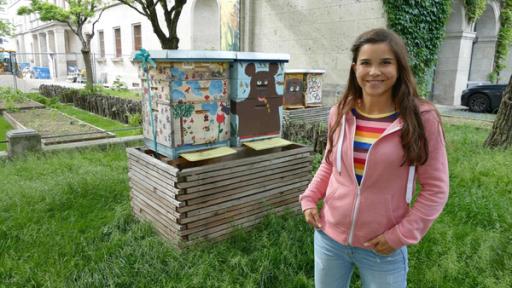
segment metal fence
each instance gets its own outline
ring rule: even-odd
[[[33,86],[37,86],[41,83],[46,83],[51,82],[55,84],[66,86],[74,86],[66,84],[78,84],[86,82],[85,64],[81,53],[29,53],[11,52],[0,57],[0,63],[4,64],[0,69],[0,74],[5,75],[17,75],[18,80],[37,80]],[[91,53],[91,58],[93,77],[94,82],[98,84],[110,85],[117,79],[126,83],[128,88],[135,88],[139,87],[138,75],[136,67],[131,63],[131,55],[100,55],[95,53]],[[0,81],[0,85],[5,86],[12,86],[16,89],[16,79],[7,81]]]

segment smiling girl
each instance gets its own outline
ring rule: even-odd
[[[323,161],[306,191],[299,197],[307,223],[314,225],[315,287],[348,287],[354,267],[358,268],[363,287],[405,287],[408,268],[407,245],[418,243],[441,212],[447,200],[449,183],[444,136],[439,115],[434,106],[418,97],[415,81],[407,61],[407,51],[403,42],[397,34],[385,29],[374,29],[360,35],[352,47],[353,58],[346,91],[337,105],[331,109],[328,122],[328,141]],[[413,206],[411,202],[417,179],[421,187]],[[323,199],[323,207],[319,212],[316,205]]]

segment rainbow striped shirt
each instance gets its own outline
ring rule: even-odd
[[[383,133],[398,117],[399,112],[393,112],[385,114],[373,115],[364,114],[359,109],[353,108],[352,112],[356,119],[356,128],[354,142],[354,160],[355,174],[358,184],[360,185],[364,174],[368,151],[375,142]]]

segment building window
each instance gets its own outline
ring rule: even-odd
[[[122,56],[121,37],[121,32],[120,28],[114,28],[115,46],[115,57],[119,58],[120,57]]]
[[[99,39],[99,43],[100,57],[103,58],[105,57],[105,48],[104,37],[104,33],[103,31],[99,31],[98,34]]]
[[[133,47],[134,51],[137,51],[141,49],[142,47],[142,41],[141,28],[141,24],[134,24],[133,27],[133,42],[134,46]]]

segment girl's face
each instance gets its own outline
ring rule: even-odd
[[[364,97],[388,97],[391,99],[392,88],[397,79],[398,73],[396,59],[388,43],[365,44],[361,47],[358,55],[357,62],[352,64],[352,69],[354,69],[357,81],[362,89]]]

